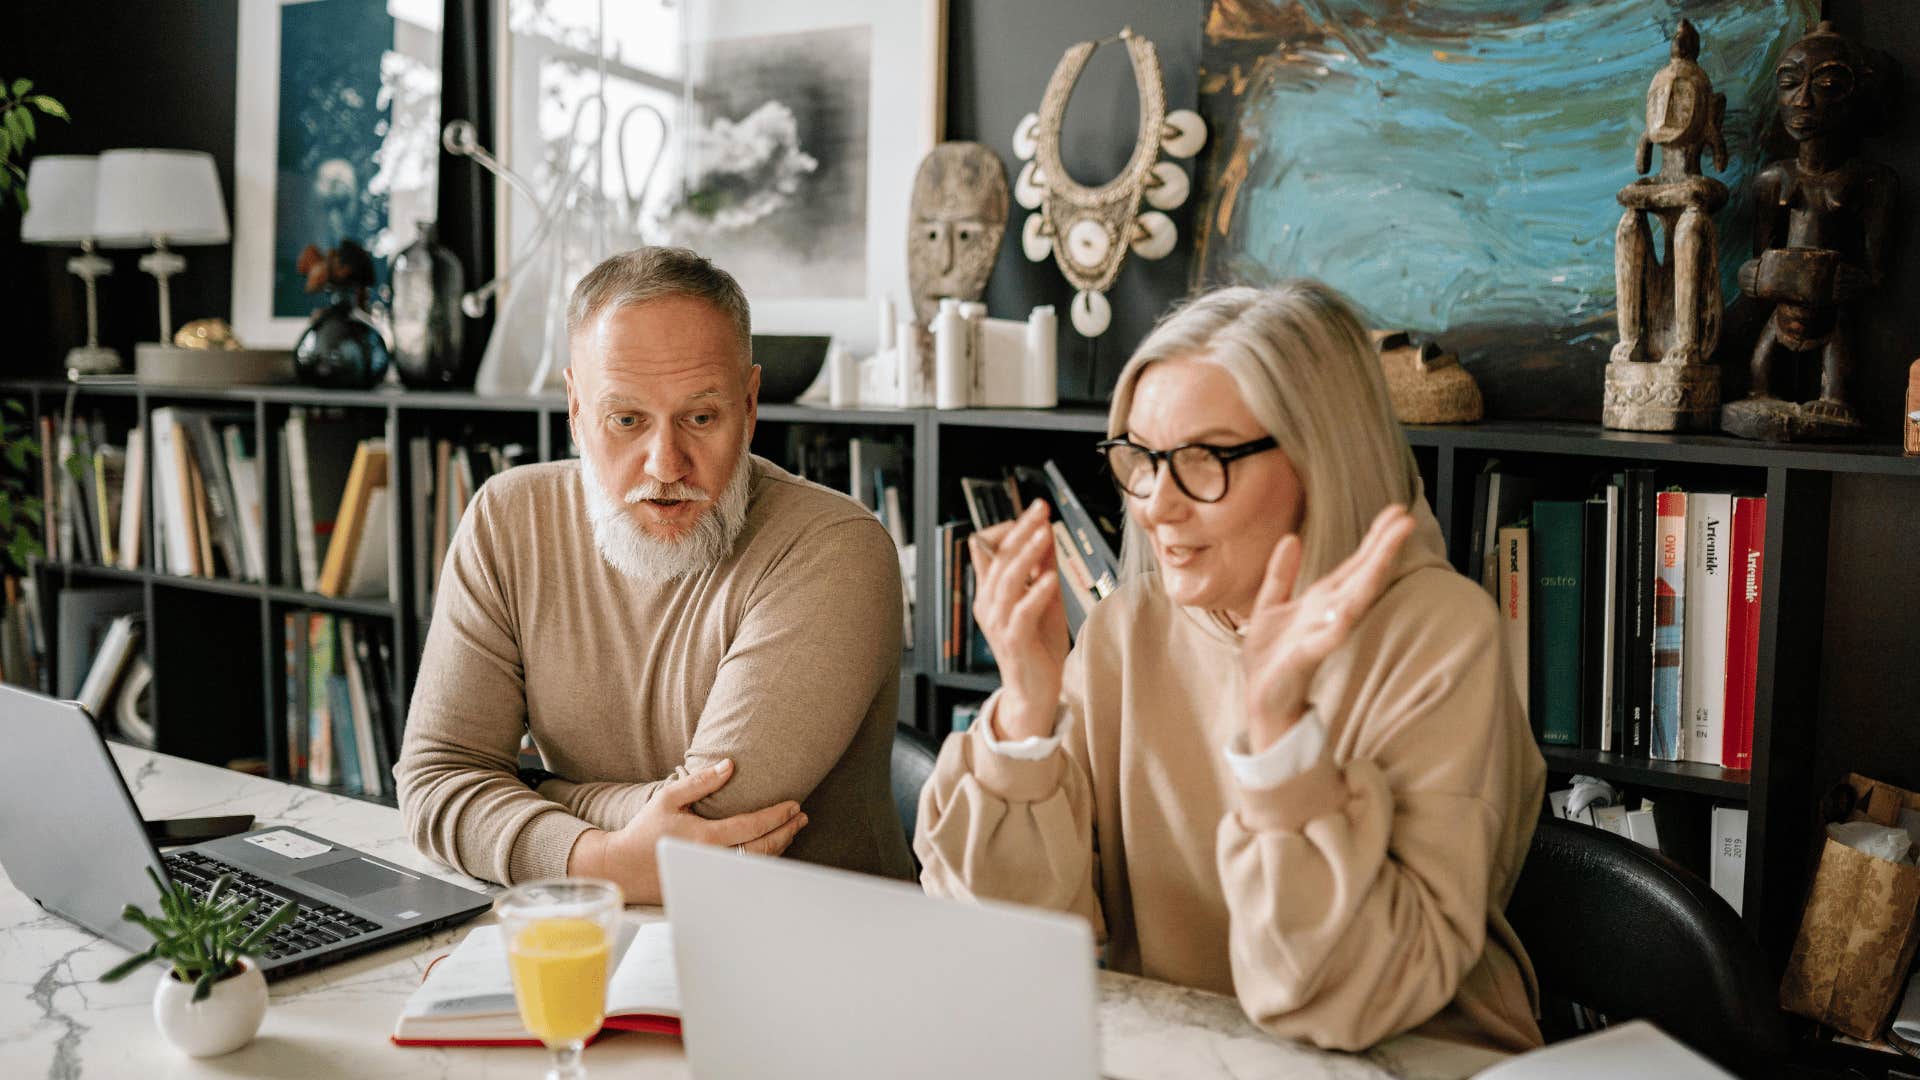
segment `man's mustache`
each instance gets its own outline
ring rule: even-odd
[[[664,484],[657,481],[647,481],[628,490],[622,500],[629,505],[652,500],[711,501],[711,494],[693,485],[679,482]]]

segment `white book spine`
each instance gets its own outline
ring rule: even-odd
[[[164,503],[163,519],[165,526],[164,544],[166,548],[167,571],[177,574],[192,574],[197,558],[191,532],[187,526],[190,501],[188,493],[182,489],[177,442],[185,437],[171,406],[152,411],[153,443],[153,473],[158,479],[156,489]]]
[[[1682,672],[1682,714],[1686,719],[1683,741],[1683,759],[1713,765],[1721,764],[1725,713],[1726,634],[1729,601],[1732,495],[1724,493],[1693,493],[1688,500],[1685,627]]]
[[[247,580],[265,581],[263,521],[256,459],[245,454],[242,434],[236,425],[229,425],[221,430],[222,443],[234,496],[237,528]]]
[[[1710,866],[1710,884],[1714,891],[1726,900],[1738,914],[1743,910],[1748,812],[1745,808],[1715,807],[1712,812]]]
[[[291,485],[294,539],[301,588],[310,592],[316,591],[320,567],[315,532],[305,417],[296,411],[286,422],[287,448]]]
[[[134,426],[129,433],[118,542],[119,565],[124,569],[139,569],[143,521],[141,512],[147,472],[146,438],[142,428]]]

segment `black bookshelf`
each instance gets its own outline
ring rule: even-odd
[[[1475,478],[1488,464],[1549,477],[1589,475],[1632,465],[1661,466],[1678,479],[1726,484],[1767,494],[1766,563],[1752,769],[1744,771],[1543,745],[1553,784],[1575,773],[1595,775],[1656,800],[1664,843],[1672,826],[1702,838],[1678,844],[1683,861],[1704,859],[1704,812],[1715,804],[1749,809],[1745,918],[1777,959],[1791,942],[1806,881],[1814,787],[1811,718],[1818,713],[1830,502],[1836,478],[1869,477],[1920,481],[1920,462],[1886,446],[1777,446],[1712,435],[1665,435],[1610,431],[1588,423],[1493,421],[1476,425],[1407,427],[1407,435],[1457,564],[1464,561]],[[155,666],[155,722],[163,750],[217,763],[257,753],[280,771],[280,613],[304,607],[390,621],[397,647],[393,696],[407,702],[425,626],[412,610],[411,536],[394,514],[388,542],[399,545],[401,576],[388,600],[339,600],[284,586],[65,564],[42,567],[53,591],[75,581],[108,580],[141,585],[148,599],[149,657]],[[911,517],[921,599],[914,616],[915,647],[901,657],[901,720],[942,735],[953,704],[993,692],[997,675],[938,671],[935,590],[936,530],[942,521],[965,518],[958,478],[1055,457],[1075,483],[1099,480],[1091,445],[1107,428],[1101,409],[837,409],[784,403],[761,405],[755,451],[778,458],[785,428],[822,425],[848,435],[894,436],[910,447]],[[152,407],[173,404],[251,412],[258,436],[268,435],[292,407],[337,407],[366,412],[397,448],[413,435],[467,426],[520,433],[536,446],[540,461],[567,455],[564,397],[489,397],[466,392],[334,391],[292,387],[148,387],[130,383],[82,384],[43,380],[0,382],[0,395],[22,400],[35,415],[60,414],[72,393],[79,409],[104,408],[143,426]],[[272,467],[260,469],[270,536],[277,528]],[[410,491],[408,455],[394,454],[395,486]],[[240,627],[215,627],[249,610],[258,614]],[[264,467],[273,440],[261,438]],[[256,664],[233,662],[254,653]]]

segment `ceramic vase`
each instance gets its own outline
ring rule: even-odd
[[[316,312],[295,347],[294,358],[298,378],[309,385],[342,389],[368,388],[378,384],[384,377],[392,358],[384,334],[360,301],[358,290],[335,290],[330,296],[328,305]]]
[[[171,967],[161,974],[152,1000],[155,1023],[168,1042],[192,1057],[210,1057],[228,1053],[251,1041],[261,1026],[268,1003],[268,989],[261,971],[251,959],[242,959],[240,972],[215,982],[205,1000],[193,1002],[193,984],[174,979]]]

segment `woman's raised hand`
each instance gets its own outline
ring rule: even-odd
[[[1070,643],[1059,586],[1048,504],[1035,500],[1014,521],[998,523],[969,537],[969,552],[976,578],[972,613],[997,662],[1003,684],[993,717],[999,738],[1010,740],[1052,735],[1062,687],[1062,674]]]
[[[1244,636],[1241,656],[1247,690],[1248,750],[1255,754],[1266,749],[1299,720],[1305,710],[1307,689],[1320,663],[1347,639],[1352,628],[1386,589],[1396,556],[1415,524],[1405,507],[1391,504],[1377,515],[1356,551],[1296,597],[1293,589],[1301,566],[1301,545],[1297,535],[1284,536],[1271,557]]]

